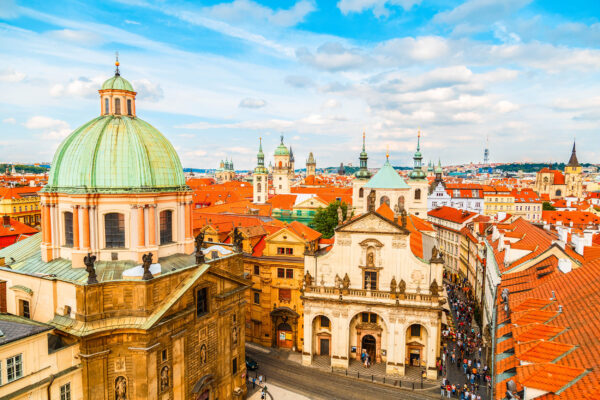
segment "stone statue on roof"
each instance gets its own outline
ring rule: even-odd
[[[243,237],[241,231],[236,227],[235,226],[233,233],[233,238],[234,250],[237,252],[241,252],[243,248],[242,244],[243,240]]]
[[[391,281],[390,284],[390,289],[391,293],[395,293],[397,288],[397,283],[395,279],[395,276],[393,276]]]
[[[406,290],[406,284],[404,280],[402,278],[398,286],[398,293],[400,294],[404,294]]]
[[[150,271],[150,267],[152,263],[153,255],[152,253],[147,253],[149,254],[144,254],[142,257],[143,264],[142,266],[144,271],[142,279],[144,280],[148,280],[153,279],[153,275]]]
[[[431,295],[436,296],[438,296],[439,290],[438,284],[437,283],[435,279],[434,279],[430,286],[430,291]]]
[[[204,234],[205,233],[201,232],[195,237],[195,250],[196,264],[203,264],[205,261],[205,256],[202,250],[204,239]]]
[[[348,273],[346,273],[344,277],[342,282],[342,286],[344,289],[348,289],[350,285],[350,279],[348,275]]]
[[[89,252],[84,258],[84,263],[86,267],[86,272],[88,273],[88,277],[87,284],[94,284],[98,283],[98,282],[94,266],[94,264],[96,260],[96,256],[90,254]]]
[[[304,277],[305,288],[311,287],[313,283],[313,279],[309,271],[307,271]]]
[[[367,210],[368,212],[372,212],[375,211],[375,206],[376,194],[374,190],[372,190],[367,197]]]

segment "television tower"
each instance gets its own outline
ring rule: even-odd
[[[484,157],[483,164],[485,165],[489,165],[489,136],[490,135],[486,136],[486,143],[484,151]]]

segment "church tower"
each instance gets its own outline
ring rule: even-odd
[[[427,214],[427,205],[428,183],[426,177],[426,173],[423,169],[422,162],[423,157],[420,151],[420,130],[418,133],[417,149],[413,157],[414,163],[413,169],[409,174],[409,181],[408,183],[411,188],[411,195],[412,199],[408,204],[412,204],[412,213],[422,218],[425,218]]]
[[[283,136],[282,134],[280,145],[275,149],[274,158],[275,163],[273,167],[273,185],[275,194],[290,194],[290,174],[291,176],[290,154],[283,142]]]
[[[310,152],[308,158],[306,162],[306,176],[315,176],[316,174],[316,161],[312,152]]]
[[[565,182],[566,186],[565,195],[569,197],[575,197],[580,198],[582,195],[582,168],[578,161],[576,154],[576,146],[574,142],[570,159],[568,163],[565,167]]]
[[[264,204],[268,199],[268,172],[264,165],[264,154],[262,148],[262,138],[260,138],[259,150],[257,154],[257,165],[254,170],[253,175],[253,202],[256,204]]]
[[[356,172],[355,177],[353,181],[353,190],[352,194],[353,198],[353,206],[354,210],[363,210],[364,203],[366,200],[366,194],[364,189],[364,185],[368,182],[371,177],[371,173],[368,169],[367,164],[368,156],[366,151],[365,140],[365,133],[363,130],[363,141],[362,150],[359,156],[360,164],[360,169]]]

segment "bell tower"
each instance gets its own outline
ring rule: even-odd
[[[256,204],[264,204],[268,199],[268,172],[264,165],[264,154],[262,148],[262,138],[259,138],[259,150],[257,154],[257,165],[254,170],[253,175],[253,202]]]

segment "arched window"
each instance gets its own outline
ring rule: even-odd
[[[172,210],[165,210],[160,213],[160,241],[161,245],[171,243],[173,242],[172,237]]]
[[[105,115],[109,114],[109,99],[107,98],[105,98],[104,107],[104,113]]]
[[[386,196],[382,196],[380,199],[380,206],[384,204],[385,202],[388,206],[390,205],[390,201],[388,197]]]
[[[120,98],[116,98],[115,101],[115,114],[119,115],[121,114],[120,105]]]
[[[121,248],[125,247],[125,228],[124,215],[119,213],[109,213],[105,215],[105,234],[106,248]]]
[[[127,102],[127,111],[128,115],[132,116],[132,103],[131,99],[128,99]]]
[[[257,185],[257,192],[259,193],[261,192],[262,186],[260,182],[258,182]]]
[[[279,165],[278,163],[280,169],[281,167],[282,169],[282,161],[279,161]]]
[[[421,189],[417,189],[415,190],[414,199],[416,200],[420,200],[421,196]]]
[[[556,190],[556,196],[561,196],[562,193],[560,189],[558,190]]]
[[[359,191],[359,198],[363,198],[364,194],[364,188],[360,188]]]
[[[65,212],[64,215],[64,219],[65,241],[65,246],[69,246],[69,247],[73,246],[73,216],[72,212]]]
[[[399,196],[398,201],[398,208],[400,211],[404,210],[405,206],[405,200],[404,196]]]

